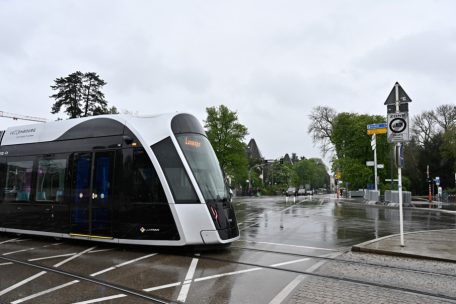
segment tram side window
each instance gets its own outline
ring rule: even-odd
[[[36,201],[50,201],[59,202],[63,201],[64,188],[65,180],[65,174],[67,166],[67,159],[53,159],[49,160],[45,159],[40,159],[38,162],[37,183],[36,192]]]
[[[4,199],[8,201],[30,201],[31,185],[32,177],[33,161],[27,161],[7,161],[7,170],[6,181],[4,191]]]
[[[175,203],[199,203],[199,200],[181,160],[171,139],[169,137],[152,146],[152,149],[156,156],[163,170],[174,197]]]
[[[131,193],[131,201],[137,203],[168,203],[162,186],[155,169],[150,159],[145,151],[142,148],[133,150],[133,171]]]

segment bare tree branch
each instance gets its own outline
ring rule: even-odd
[[[429,142],[433,135],[437,134],[436,126],[437,122],[435,113],[431,110],[432,111],[426,111],[414,117],[412,121],[413,121],[411,130],[414,137],[419,145],[422,146]]]
[[[308,128],[308,133],[312,135],[314,145],[318,145],[324,157],[329,151],[334,150],[334,145],[332,141],[333,120],[337,114],[335,110],[329,107],[325,106],[319,106],[315,107],[309,116],[310,120],[310,124]]]

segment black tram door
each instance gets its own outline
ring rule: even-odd
[[[112,237],[112,202],[113,186],[114,161],[115,151],[108,151],[106,152],[84,153],[75,154],[73,165],[73,193],[71,213],[71,234],[76,235],[82,235],[96,237]]]

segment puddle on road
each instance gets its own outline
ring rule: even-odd
[[[321,247],[334,248],[346,247],[379,237],[399,233],[399,210],[395,208],[386,208],[382,206],[366,205],[360,202],[356,203],[342,204],[328,198],[297,199],[295,204],[292,199],[286,202],[284,197],[267,197],[261,198],[243,199],[235,203],[238,222],[245,240],[255,240],[293,244],[310,244]],[[404,231],[408,232],[424,230],[447,229],[456,228],[456,215],[436,211],[404,209]]]

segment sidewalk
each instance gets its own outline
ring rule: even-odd
[[[456,262],[456,229],[447,229],[443,230],[421,231],[417,232],[405,233],[404,238],[405,247],[400,246],[400,234],[383,237],[352,246],[352,251],[364,252],[382,254],[420,258],[439,260],[452,262]]]

